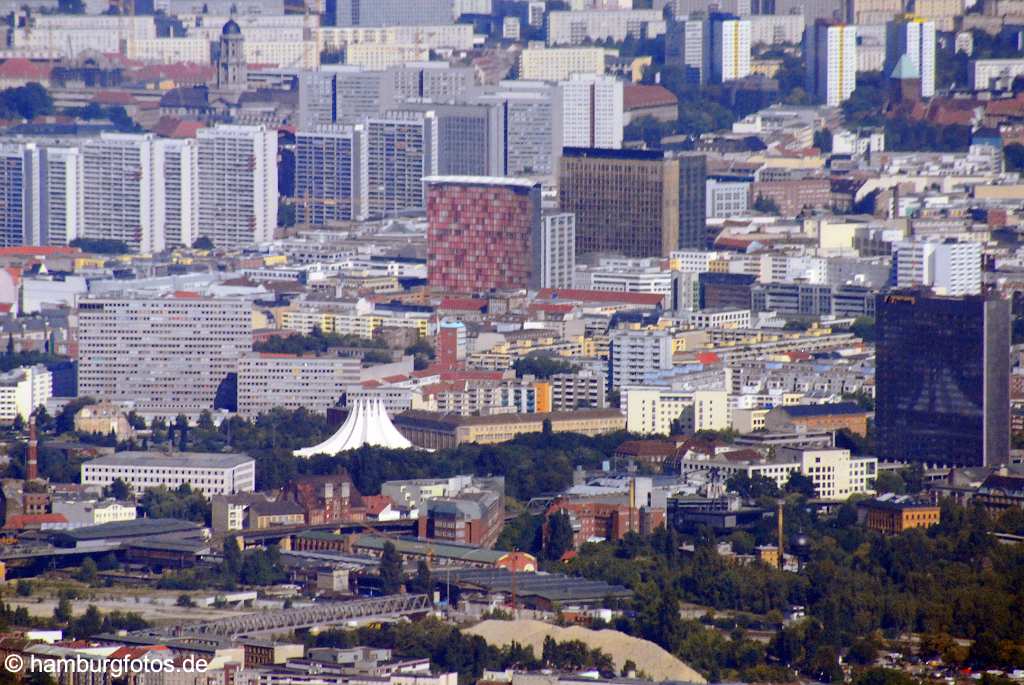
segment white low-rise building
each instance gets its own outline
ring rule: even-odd
[[[193,490],[202,492],[207,496],[221,494],[225,495],[253,491],[255,484],[255,461],[246,454],[200,453],[173,453],[128,451],[100,457],[81,464],[81,484],[86,485],[110,486],[115,480],[121,480],[137,491],[163,487],[174,489],[187,483]]]
[[[96,525],[120,521],[128,521],[137,519],[137,510],[135,505],[113,499],[99,500],[93,499],[54,500],[51,505],[52,513],[64,515],[68,522],[68,527],[73,528]]]

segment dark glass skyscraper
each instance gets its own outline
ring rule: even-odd
[[[878,296],[876,326],[876,454],[880,459],[903,460],[953,466],[979,466],[1005,463],[1009,454],[1009,405],[1010,313],[1008,300],[987,296],[939,297],[927,291],[896,291]]]

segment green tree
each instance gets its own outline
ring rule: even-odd
[[[104,494],[108,497],[124,501],[131,499],[133,495],[132,490],[130,485],[122,479],[117,478],[108,486],[104,489]]]
[[[102,630],[103,622],[103,618],[95,605],[89,605],[85,613],[79,618],[74,620],[71,626],[72,633],[77,639],[87,638],[97,634]]]
[[[430,569],[425,560],[420,560],[417,564],[416,573],[414,577],[409,581],[408,586],[409,591],[415,594],[431,594],[433,586]]]
[[[809,477],[799,473],[792,473],[789,478],[784,489],[788,493],[793,493],[802,495],[806,497],[815,497],[816,491],[813,480]]]
[[[547,525],[548,529],[544,548],[545,558],[552,561],[560,560],[566,552],[573,549],[574,536],[571,521],[567,512],[561,510],[548,517]]]
[[[401,589],[403,577],[402,565],[402,561],[394,544],[390,540],[384,544],[380,561],[379,573],[382,593],[389,595],[398,593]]]
[[[96,581],[98,571],[96,563],[91,557],[86,557],[81,564],[75,578],[84,583],[90,584]]]
[[[193,248],[199,250],[212,250],[216,248],[212,240],[207,236],[201,236],[195,240],[192,245]]]
[[[761,213],[778,215],[781,211],[779,206],[775,200],[769,197],[762,195],[758,195],[753,204],[753,209]]]
[[[73,619],[73,610],[70,600],[66,597],[61,597],[59,600],[57,605],[54,610],[54,619],[61,624],[67,624]]]

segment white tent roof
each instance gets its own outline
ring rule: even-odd
[[[308,457],[318,454],[335,455],[344,451],[356,449],[366,445],[397,449],[412,448],[413,444],[395,428],[388,416],[382,400],[378,399],[359,399],[350,411],[346,420],[334,435],[318,445],[293,451],[294,456]]]

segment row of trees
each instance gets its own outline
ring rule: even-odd
[[[948,502],[942,505],[942,523],[927,530],[915,529],[894,537],[883,537],[859,526],[854,505],[845,504],[833,518],[822,519],[797,496],[786,505],[786,535],[804,534],[810,538],[810,556],[801,574],[786,573],[760,564],[740,566],[719,557],[714,546],[714,535],[707,531],[697,536],[695,554],[680,558],[675,533],[662,529],[646,539],[631,535],[621,542],[584,545],[567,567],[572,573],[625,585],[636,591],[635,613],[619,621],[618,628],[651,639],[704,671],[711,678],[738,676],[747,679],[776,662],[824,682],[842,679],[839,657],[870,662],[872,647],[910,632],[922,634],[925,656],[940,655],[954,663],[967,663],[980,667],[1021,668],[1024,661],[1024,548],[999,545],[989,534],[990,529],[1024,530],[1024,514],[1015,512],[995,521],[981,509],[964,509]],[[743,631],[713,635],[679,618],[678,603],[683,599],[726,611],[754,613],[777,625],[791,605],[805,606],[809,618],[779,630],[766,651],[748,643]],[[770,518],[752,530],[745,546],[774,543],[774,522]],[[954,638],[974,640],[970,649],[958,648]]]

